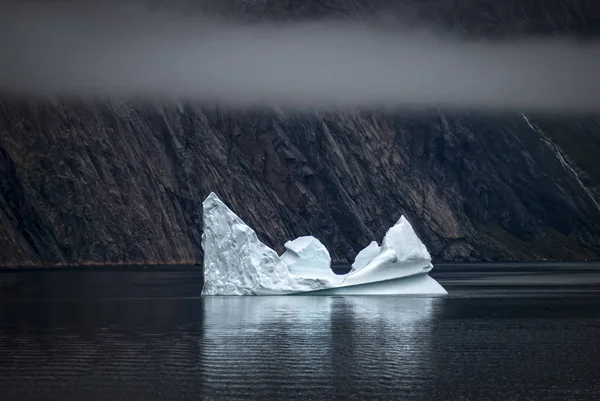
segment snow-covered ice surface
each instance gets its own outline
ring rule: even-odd
[[[431,258],[425,246],[417,236],[409,222],[403,217],[387,232],[380,247],[374,241],[357,255],[350,274],[336,275],[330,268],[331,263],[329,253],[320,241],[310,236],[298,238],[285,244],[286,251],[280,258],[274,250],[258,240],[256,233],[226,206],[215,194],[211,193],[203,203],[204,232],[202,236],[202,244],[204,251],[204,286],[201,295],[279,295],[303,293],[347,295],[436,294],[447,294],[442,286],[426,274],[432,269]]]

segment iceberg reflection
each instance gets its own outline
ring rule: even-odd
[[[272,397],[282,396],[301,387],[306,400],[346,393],[350,388],[368,397],[368,389],[364,388],[365,378],[375,386],[382,381],[403,383],[407,391],[415,384],[414,375],[425,370],[431,361],[429,334],[432,328],[432,317],[442,299],[434,298],[286,296],[282,297],[210,297],[204,299],[203,344],[201,351],[204,385],[209,392],[217,397],[234,398],[244,391],[259,387],[262,391],[273,392]],[[237,379],[235,383],[224,384],[223,375]],[[397,373],[392,377],[379,377],[380,371]],[[354,389],[358,384],[363,382],[363,387]],[[291,382],[291,377],[302,382]],[[384,371],[378,368],[386,365]]]

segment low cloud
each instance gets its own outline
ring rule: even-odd
[[[516,42],[462,41],[426,33],[377,31],[358,24],[322,21],[302,24],[244,24],[166,13],[117,10],[80,11],[2,6],[0,10],[0,91],[6,94],[37,96],[61,95],[92,96],[155,96],[194,100],[231,106],[274,106],[300,109],[309,108],[401,107],[418,108],[435,107],[562,112],[600,112],[600,42],[584,42],[540,38]]]

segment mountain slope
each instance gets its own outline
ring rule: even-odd
[[[24,102],[4,95],[0,101],[0,266],[95,263],[188,263],[201,262],[201,201],[213,190],[256,231],[261,239],[281,251],[283,242],[300,235],[315,234],[330,250],[335,261],[348,261],[373,239],[378,239],[404,213],[437,260],[583,259],[600,257],[600,122],[597,116],[535,116],[516,112],[492,114],[432,110],[420,113],[384,112],[377,110],[352,110],[336,113],[317,112],[297,114],[263,110],[229,110],[186,103],[61,99]],[[147,1],[153,9],[180,10],[249,21],[334,19],[364,21],[383,28],[425,28],[454,37],[503,40],[527,37],[563,37],[588,41],[600,38],[600,3],[593,0],[470,0],[235,0],[167,2]]]
[[[381,238],[389,226],[405,213],[437,260],[594,258],[600,255],[600,210],[598,206],[598,172],[589,153],[567,153],[569,138],[577,137],[578,149],[595,149],[599,144],[596,118],[567,119],[564,131],[557,122],[516,114],[505,115],[424,113],[406,114],[359,111],[343,113],[286,114],[271,112],[237,112],[188,104],[171,105],[61,101],[54,104],[5,102],[0,107],[1,228],[2,247],[0,260],[3,265],[74,263],[185,263],[201,261],[201,202],[210,191],[216,192],[271,245],[280,250],[285,240],[307,234],[318,235],[337,261],[349,260],[373,238]]]

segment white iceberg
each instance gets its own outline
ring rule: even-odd
[[[429,276],[428,272],[432,269],[431,258],[424,244],[420,241],[409,222],[403,216],[387,233],[380,248],[375,241],[357,255],[352,271],[345,275],[337,275],[332,271],[329,251],[314,237],[301,237],[285,244],[286,251],[280,258],[274,250],[258,240],[256,233],[226,206],[215,194],[211,193],[203,203],[203,213],[204,231],[202,237],[202,244],[204,251],[204,286],[201,295],[279,295],[305,293],[346,295],[413,294],[447,294],[442,286]]]

